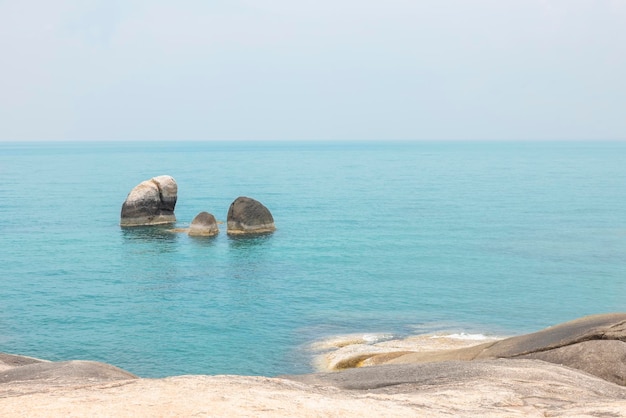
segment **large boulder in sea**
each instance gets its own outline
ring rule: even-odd
[[[165,175],[161,175],[148,180],[144,181],[131,190],[122,206],[120,226],[124,227],[168,224],[176,222],[174,211],[177,199],[177,183],[171,176]]]
[[[260,234],[274,232],[275,228],[273,216],[267,208],[258,201],[248,197],[238,197],[230,206],[227,217],[227,233],[236,235],[249,234]]]
[[[218,234],[219,230],[217,222],[214,216],[207,212],[200,212],[193,220],[190,226],[188,233],[189,236],[213,236]]]

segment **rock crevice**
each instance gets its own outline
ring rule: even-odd
[[[163,175],[144,181],[131,190],[122,206],[120,218],[120,223],[121,227],[143,226],[167,224],[176,223],[176,218],[174,212],[177,200],[177,185],[175,180],[171,176]]]

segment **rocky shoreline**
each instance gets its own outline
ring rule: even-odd
[[[531,334],[437,351],[412,350],[406,343],[398,350],[386,343],[387,349],[370,350],[369,355],[357,350],[346,356],[346,370],[274,378],[245,376],[180,376],[161,379],[143,379],[110,365],[87,361],[53,362],[10,354],[0,354],[0,416],[232,416],[335,416],[339,417],[362,416],[481,416],[485,417],[546,416],[626,416],[626,314],[606,314],[582,318]]]

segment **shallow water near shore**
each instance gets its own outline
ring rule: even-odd
[[[0,351],[54,360],[87,359],[107,362],[147,378],[183,374],[231,374],[272,375],[308,372],[313,369],[311,344],[331,336],[357,333],[388,334],[396,337],[429,333],[508,335],[530,332],[588,314],[625,310],[626,280],[626,142],[568,142],[262,143],[0,143],[0,250],[2,254],[0,305]],[[276,233],[248,238],[228,238],[223,224],[217,238],[195,238],[167,230],[171,227],[120,229],[120,208],[128,192],[141,181],[163,173],[175,177],[179,187],[176,227],[186,228],[197,213],[207,211],[223,222],[230,204],[237,196],[251,196],[268,206],[276,221]]]

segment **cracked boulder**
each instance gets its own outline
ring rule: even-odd
[[[177,182],[170,176],[166,175],[163,175],[144,181],[131,190],[122,206],[120,226],[125,227],[156,225],[176,223],[176,218],[174,212],[177,199]]]

